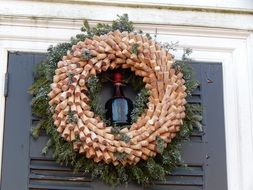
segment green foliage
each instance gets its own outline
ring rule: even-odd
[[[149,158],[147,161],[147,169],[149,173],[152,180],[165,180],[165,173],[164,169],[160,164],[156,163],[154,159],[153,158]]]
[[[178,41],[176,42],[168,42],[162,43],[162,47],[168,51],[172,50],[175,51],[176,51],[179,43]]]
[[[40,127],[32,127],[30,131],[32,136],[34,139],[38,139],[40,135]]]
[[[186,104],[186,116],[180,132],[174,140],[164,148],[161,138],[157,137],[157,147],[160,152],[156,157],[150,158],[146,161],[142,160],[135,165],[121,165],[115,166],[111,164],[97,163],[74,151],[72,143],[65,141],[56,130],[51,114],[47,95],[50,91],[50,87],[57,64],[67,52],[71,50],[72,45],[91,37],[95,35],[105,34],[109,31],[117,30],[133,32],[133,24],[128,19],[128,15],[118,16],[118,19],[114,21],[112,25],[100,24],[91,28],[86,20],[82,29],[83,33],[71,38],[70,43],[62,43],[52,46],[48,50],[48,55],[47,60],[39,64],[36,70],[34,83],[28,91],[34,96],[31,103],[33,115],[39,118],[39,125],[31,130],[31,134],[37,139],[41,130],[45,130],[50,139],[42,151],[45,155],[49,149],[52,151],[53,157],[58,163],[64,164],[72,167],[75,172],[81,171],[85,174],[89,173],[94,178],[102,179],[106,183],[115,186],[121,184],[125,184],[131,181],[140,184],[148,184],[155,180],[162,180],[176,167],[182,163],[180,151],[182,140],[187,138],[194,128],[200,127],[202,118],[201,116],[202,110],[200,105],[190,104]],[[96,77],[90,77],[87,83],[89,89],[90,105],[93,112],[100,116],[104,114],[101,104],[94,102],[99,102],[98,92],[101,90],[101,84]],[[193,80],[192,70],[187,62],[187,55],[190,51],[186,51],[184,56],[181,61],[177,61],[174,67],[179,71],[183,72],[186,83],[188,97],[192,92],[198,85],[197,81]],[[143,87],[135,99],[134,106],[135,108],[131,116],[134,122],[145,111],[148,100],[149,92]],[[119,154],[118,159],[124,159],[125,155]],[[127,139],[127,137],[122,137],[122,139]],[[72,117],[71,121],[76,120]]]
[[[112,30],[115,31],[113,30],[118,30],[122,32],[125,31],[132,32],[134,30],[133,23],[134,22],[129,21],[128,15],[127,14],[123,14],[122,16],[117,15],[118,17],[118,19],[113,21],[112,26]]]
[[[100,92],[102,87],[100,82],[99,81],[98,77],[96,76],[92,76],[88,79],[87,84],[87,85],[89,89],[89,94],[95,94],[99,92]]]
[[[85,32],[89,35],[93,35],[91,33],[91,29],[89,24],[87,20],[85,19],[83,22],[83,26],[81,27],[81,31],[84,32]]]
[[[50,148],[52,144],[52,140],[50,139],[49,139],[46,144],[43,148],[41,153],[44,155],[45,155],[49,152],[48,151]]]
[[[90,36],[86,35],[88,34],[77,34],[75,37],[71,37],[70,42],[71,45],[75,45],[76,44],[80,41],[83,41]]]
[[[182,60],[185,61],[187,61],[191,60],[189,57],[192,52],[192,49],[190,48],[184,48],[184,52],[182,56]]]
[[[84,20],[83,24],[83,28],[82,26],[81,31],[85,32],[89,38],[90,37],[91,37],[95,35],[102,35],[106,34],[111,31],[112,31],[112,26],[111,26],[107,24],[99,23],[94,27],[90,27],[90,26],[87,20]]]
[[[131,48],[131,53],[137,55],[138,54],[138,50],[139,44],[135,43],[134,43]]]
[[[89,50],[84,50],[82,53],[82,57],[84,60],[88,60],[92,58],[92,55],[91,55]]]
[[[74,73],[68,73],[68,83],[69,85],[73,83],[74,82],[73,79]]]
[[[92,76],[88,79],[87,83],[88,91],[89,89],[88,96],[90,100],[89,104],[91,108],[91,112],[92,111],[97,115],[101,117],[107,124],[108,122],[105,118],[105,110],[102,106],[101,101],[99,94],[102,88],[102,86],[97,76]]]
[[[121,140],[127,143],[130,141],[130,137],[124,133],[120,133],[119,136],[120,140]]]
[[[67,123],[70,124],[72,123],[77,124],[78,119],[75,117],[76,112],[69,110],[68,113]]]
[[[165,146],[165,142],[164,141],[161,137],[157,136],[156,139],[156,144],[158,152],[162,154],[164,150]]]
[[[152,38],[150,34],[148,33],[145,34],[148,39],[151,40]]]
[[[113,126],[111,130],[111,132],[113,135],[117,135],[120,134],[120,127],[116,126]]]
[[[131,174],[131,177],[139,184],[145,184],[149,183],[148,179],[143,172],[142,168],[138,166],[140,165],[139,164],[137,165],[129,166],[129,174]]]
[[[102,35],[109,33],[111,31],[113,31],[118,30],[122,32],[125,31],[132,32],[134,29],[133,24],[130,20],[129,22],[128,15],[126,14],[124,14],[121,16],[118,15],[118,19],[114,20],[112,23],[112,25],[107,24],[99,23],[94,27],[90,27],[90,26],[87,20],[84,20],[83,25],[83,26],[81,29],[81,31],[85,32],[85,33],[89,38],[95,35],[99,36]]]
[[[127,143],[130,141],[130,137],[124,133],[123,134],[120,130],[123,128],[128,127],[126,126],[113,126],[111,130],[111,133],[117,137],[115,138],[119,138],[118,139],[123,141]]]
[[[201,132],[203,131],[201,122],[203,118],[202,117],[202,106],[198,104],[186,104],[186,112],[185,110],[186,116],[184,120],[184,126],[182,131],[181,129],[180,133],[185,133],[187,132],[183,130],[188,130],[191,132],[196,128],[197,130]]]
[[[58,61],[60,61],[65,54],[66,56],[67,51],[71,49],[72,45],[69,43],[61,43],[56,46],[50,46],[47,51],[47,56],[48,54],[47,60],[49,63],[50,64],[46,64],[46,77],[47,79],[52,81],[54,75],[54,71],[56,68]]]
[[[149,94],[148,90],[146,88],[142,88],[144,89],[141,89],[139,93],[137,95],[134,102],[134,106],[133,110],[131,114],[131,119],[133,123],[137,121],[138,117],[140,117],[141,114],[144,113],[144,112],[147,107],[148,100]]]
[[[182,59],[180,60],[176,60],[175,64],[173,66],[177,71],[181,71],[183,74],[183,78],[186,80],[185,85],[187,89],[187,91],[186,91],[188,95],[191,95],[191,92],[199,86],[199,82],[198,81],[194,79],[194,74],[192,68],[189,64],[189,62],[192,60],[189,57],[190,53],[191,55],[192,50],[188,48],[187,48],[185,49],[184,50],[184,54],[183,52]]]
[[[194,128],[201,132],[202,130],[202,123],[201,125],[202,119],[202,106],[198,104],[186,104],[185,106],[186,110],[185,112],[186,116],[184,120],[183,126],[179,133],[178,137],[182,138],[186,138],[190,135],[189,134],[193,132]],[[185,82],[187,97],[191,96],[193,91],[199,86],[199,82],[195,79],[193,70],[189,63],[190,63],[191,59],[189,57],[192,52],[193,51],[189,48],[185,48],[182,56],[181,60],[176,60],[175,64],[173,66],[176,70],[182,72]]]
[[[92,28],[92,33],[95,35],[102,35],[106,34],[111,31],[112,31],[112,27],[110,25],[106,24],[104,24],[98,23],[95,28]]]
[[[145,87],[145,83],[144,83],[142,78],[138,76],[134,75],[133,74],[130,78],[129,84],[130,84],[134,91],[138,92],[139,91],[141,90],[139,89],[144,89]]]
[[[123,152],[115,152],[114,154],[117,159],[117,160],[122,161],[126,159],[128,155],[127,153]]]

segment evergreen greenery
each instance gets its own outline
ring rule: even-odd
[[[129,21],[127,15],[119,16],[117,20],[113,21],[112,25],[104,24],[98,24],[94,27],[90,27],[87,21],[84,22],[84,26],[81,29],[83,33],[79,34],[72,38],[69,43],[61,43],[55,46],[49,47],[47,60],[39,64],[36,70],[36,75],[33,84],[30,89],[30,93],[34,96],[31,103],[33,115],[39,118],[38,126],[32,130],[32,135],[38,138],[41,130],[45,130],[50,139],[41,153],[47,154],[48,149],[52,150],[53,158],[59,163],[71,166],[76,172],[80,171],[91,174],[92,178],[98,178],[102,180],[106,183],[115,186],[121,184],[125,184],[131,181],[140,184],[149,184],[156,180],[162,180],[176,167],[182,163],[180,151],[181,144],[191,133],[195,127],[200,127],[202,118],[201,115],[201,106],[194,104],[186,104],[186,116],[180,132],[166,148],[163,146],[164,142],[158,137],[157,142],[160,148],[160,154],[153,158],[150,158],[146,161],[141,161],[134,165],[122,165],[114,166],[111,164],[97,163],[74,151],[72,143],[65,141],[56,130],[53,121],[47,95],[50,91],[50,85],[52,81],[57,64],[67,52],[71,50],[71,47],[79,41],[92,37],[94,35],[102,35],[114,30],[126,31],[133,32],[133,23]],[[179,71],[183,72],[186,83],[188,97],[191,93],[199,84],[193,78],[192,71],[184,56],[182,61],[178,61],[174,66]],[[137,97],[135,103],[134,120],[146,110],[145,105],[147,101],[148,93],[144,88]],[[97,92],[101,88],[96,78],[91,77],[88,82],[89,92],[89,97],[93,100],[97,100],[99,97],[93,96],[93,92]],[[104,113],[100,113],[100,104],[90,104],[93,111],[102,117]],[[123,159],[125,155],[118,154],[118,159]],[[89,52],[84,52],[84,56],[89,57]],[[150,34],[145,34],[150,38]],[[92,84],[96,84],[94,87]]]
[[[131,53],[137,55],[138,54],[138,50],[139,44],[135,43],[132,45],[131,52]]]
[[[89,91],[88,92],[88,96],[90,100],[89,103],[89,107],[90,105],[91,111],[92,111],[97,115],[101,117],[104,121],[104,122],[108,124],[109,122],[110,121],[106,121],[105,116],[105,111],[103,107],[102,108],[101,100],[99,94],[102,88],[102,86],[97,76],[92,76],[88,79],[87,84],[87,86]]]
[[[165,146],[165,142],[164,141],[161,137],[157,136],[156,139],[156,143],[158,152],[162,154],[164,150]]]
[[[84,60],[88,60],[93,57],[91,56],[93,55],[91,55],[89,50],[84,50],[82,53],[82,57]]]
[[[121,140],[127,143],[130,141],[130,137],[124,133],[120,132],[121,129],[126,127],[128,128],[131,126],[127,126],[125,125],[123,126],[113,126],[111,132],[114,136],[115,135],[116,138]]]
[[[148,90],[146,88],[142,88],[138,94],[137,95],[134,102],[134,106],[133,110],[131,114],[131,118],[132,122],[136,122],[139,116],[143,113],[144,113],[144,112],[147,107],[148,100],[149,94]]]
[[[115,155],[118,161],[119,160],[120,161],[125,159],[127,157],[127,153],[123,152],[115,152]]]

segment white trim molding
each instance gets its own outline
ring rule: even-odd
[[[150,6],[159,6],[160,8],[173,7],[197,8],[207,9],[211,9],[211,8],[219,10],[223,9],[224,10],[253,10],[253,4],[251,0],[204,0],[206,1],[200,0],[189,1],[181,0],[176,0],[178,1],[172,0],[158,0],[160,1],[154,0],[120,0],[122,1],[114,0],[96,0],[96,2],[104,3],[109,3],[113,4],[120,3],[126,6],[129,5]],[[93,2],[90,0],[61,0],[63,2],[67,2],[84,3]]]
[[[198,61],[221,62],[223,66],[223,78],[226,146],[228,190],[253,190],[253,126],[253,53],[253,15],[234,15],[235,23],[231,23],[233,15],[222,15],[228,18],[220,18],[223,16],[212,13],[204,13],[198,14],[193,11],[191,17],[187,17],[184,12],[177,11],[145,9],[141,10],[120,7],[104,6],[102,15],[101,7],[89,5],[91,7],[83,6],[69,5],[73,10],[67,9],[66,5],[59,4],[60,8],[53,4],[43,4],[32,2],[17,5],[4,3],[0,8],[0,80],[0,122],[0,149],[2,149],[3,139],[5,99],[3,95],[4,89],[3,79],[7,68],[7,59],[8,51],[45,52],[48,46],[61,42],[67,41],[71,37],[78,33],[81,23],[82,18],[86,17],[91,20],[94,25],[97,21],[109,22],[114,18],[116,14],[128,13],[131,19],[133,18],[136,28],[142,28],[144,32],[148,32],[152,34],[157,30],[157,41],[180,41],[179,51],[175,52],[178,56],[183,47],[191,47],[193,50],[192,58]],[[197,20],[187,20],[195,16]],[[16,8],[13,10],[9,9],[12,5]],[[196,17],[200,17],[204,15],[205,19]],[[0,164],[2,157],[0,153]],[[47,7],[49,10],[42,10]]]
[[[54,20],[54,19],[72,22],[83,20],[85,18],[91,20],[97,20],[109,22],[113,20],[117,14],[120,15],[128,13],[131,20],[136,23],[154,24],[153,23],[159,24],[193,26],[200,26],[224,28],[228,28],[248,30],[253,30],[253,10],[229,12],[227,11],[231,9],[221,11],[215,10],[207,10],[203,8],[195,9],[182,9],[182,7],[174,8],[166,8],[158,7],[151,3],[144,3],[150,6],[143,6],[139,5],[133,6],[129,3],[125,3],[121,1],[115,4],[107,3],[110,1],[99,1],[100,3],[93,1],[78,1],[84,3],[75,3],[70,0],[40,1],[6,0],[1,0],[0,13],[4,20],[5,16],[11,19],[28,18],[37,21],[41,19],[48,21]],[[240,0],[244,2],[248,0]],[[241,5],[245,5],[243,2]],[[192,3],[194,0],[191,0]]]

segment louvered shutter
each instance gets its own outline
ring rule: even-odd
[[[84,176],[80,173],[74,174],[69,167],[56,164],[49,153],[46,157],[41,155],[41,151],[47,140],[45,133],[38,140],[34,140],[29,134],[29,129],[37,124],[38,121],[31,115],[30,102],[32,97],[27,93],[27,88],[31,85],[33,76],[32,72],[34,67],[40,60],[44,58],[44,55],[31,53],[10,53],[9,58],[9,65],[8,72],[10,73],[9,94],[6,103],[6,117],[4,139],[3,164],[2,175],[2,190],[20,190],[16,187],[26,187],[20,189],[27,189],[36,190],[40,189],[57,190],[66,190],[111,189],[111,187],[107,186],[100,182],[91,180],[89,176]],[[203,107],[203,120],[204,128],[203,132],[199,132],[195,131],[192,135],[189,142],[184,143],[182,151],[183,157],[188,167],[178,167],[164,182],[155,182],[155,185],[147,187],[142,187],[130,184],[127,189],[138,190],[142,189],[177,190],[227,190],[226,179],[225,144],[223,107],[222,76],[222,68],[221,64],[215,63],[206,63],[194,62],[192,65],[194,69],[196,77],[201,83],[187,102],[201,104]],[[13,120],[13,114],[17,118],[19,119]],[[117,189],[125,189],[125,187],[120,187]],[[18,172],[14,169],[11,167],[16,167]],[[16,152],[12,152],[12,147]]]

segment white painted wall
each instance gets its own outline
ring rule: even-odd
[[[0,1],[0,114],[0,146],[0,150],[2,146],[4,121],[4,107],[5,99],[3,95],[3,82],[4,76],[7,66],[7,55],[8,51],[22,51],[45,52],[48,46],[56,43],[66,41],[72,36],[79,32],[83,17],[89,19],[93,24],[97,22],[109,22],[115,18],[116,14],[128,13],[131,20],[135,22],[136,27],[152,34],[157,28],[159,41],[179,41],[180,45],[179,50],[183,47],[191,47],[194,51],[192,56],[195,60],[221,62],[223,63],[223,76],[225,120],[228,180],[229,190],[253,190],[253,124],[253,52],[253,14],[221,13],[171,9],[171,7],[164,7],[162,10],[145,6],[141,8],[130,7],[130,3],[151,5],[158,2],[152,0],[147,1],[135,0],[129,0],[129,6],[122,7],[118,4],[97,5],[87,4],[87,1],[71,3],[56,3],[32,1]],[[191,5],[203,7],[210,7],[228,9],[234,6],[237,9],[252,9],[252,4],[251,0],[237,0],[229,1],[231,5],[225,5],[226,0],[217,1],[219,0],[196,1],[192,0]],[[176,5],[183,6],[191,6],[188,2],[179,0]],[[170,1],[160,0],[159,4],[174,4]],[[175,54],[180,54],[180,51]]]
[[[252,0],[187,0],[189,1],[181,0],[176,0],[178,1],[172,0],[158,0],[160,1],[154,0],[120,0],[122,1],[114,0],[107,0],[107,2],[114,3],[118,3],[120,2],[126,4],[149,4],[165,6],[166,5],[178,6],[197,7],[202,7],[217,8],[222,9],[220,8],[233,9],[252,9],[253,11],[253,4]],[[106,2],[103,0],[99,0],[95,2]],[[79,2],[83,1],[84,2],[86,1],[87,3],[87,0],[79,0]]]

